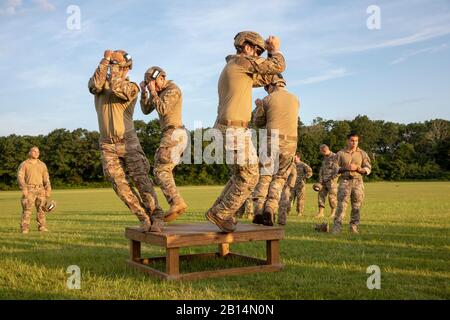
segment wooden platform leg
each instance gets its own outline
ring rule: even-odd
[[[223,257],[229,254],[230,252],[229,244],[227,243],[223,243],[218,245],[219,252],[219,256],[222,257]]]
[[[279,240],[267,240],[266,243],[267,263],[267,264],[272,265],[276,265],[280,264],[279,244]]]
[[[130,258],[132,261],[136,261],[140,259],[141,257],[141,242],[133,240],[130,240]]]
[[[167,248],[166,251],[166,273],[170,275],[178,275],[179,273],[179,248]]]

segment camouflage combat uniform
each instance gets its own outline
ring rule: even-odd
[[[340,174],[337,199],[338,197],[338,203],[336,213],[334,220],[333,232],[339,232],[341,228],[343,218],[349,201],[351,201],[351,213],[350,226],[354,225],[357,226],[360,220],[360,209],[362,205],[364,197],[364,192],[363,175],[356,171],[347,171],[344,167],[350,164],[354,164],[365,170],[365,176],[371,173],[371,162],[366,152],[358,148],[355,152],[351,152],[347,149],[343,149],[337,153],[337,161]]]
[[[319,181],[322,185],[322,189],[318,193],[318,206],[324,208],[327,196],[327,194],[331,210],[337,207],[337,188],[338,170],[337,157],[335,153],[331,152],[328,156],[324,156],[323,162],[319,172]]]
[[[148,97],[146,90],[142,93],[140,101],[142,112],[147,115],[156,109],[159,117],[160,125],[162,132],[162,136],[159,147],[155,154],[155,160],[154,173],[156,182],[160,187],[169,204],[175,203],[181,196],[176,187],[172,171],[179,162],[182,154],[186,147],[188,138],[187,133],[182,124],[182,96],[181,91],[177,85],[169,80],[164,89],[156,95]]]
[[[313,173],[311,167],[304,162],[300,161],[300,163],[296,164],[297,173],[297,177],[295,185],[293,189],[290,202],[292,203],[296,200],[296,213],[300,216],[304,214],[305,197],[306,185],[306,180],[310,178]]]
[[[46,229],[46,222],[45,209],[46,199],[50,196],[51,186],[49,175],[46,165],[38,159],[28,159],[21,163],[18,169],[17,179],[20,189],[27,194],[23,195],[21,201],[23,212],[22,214],[21,227],[22,232],[30,230],[29,229],[32,207],[35,206],[37,211],[37,216],[38,230],[42,231]]]
[[[284,56],[280,53],[274,53],[266,59],[248,55],[231,55],[226,58],[227,63],[220,76],[218,84],[219,101],[217,118],[214,127],[222,132],[227,154],[231,154],[234,160],[241,158],[228,165],[231,170],[232,175],[221,194],[207,213],[217,217],[223,221],[228,221],[230,225],[238,223],[235,217],[238,210],[249,196],[253,190],[258,180],[258,159],[256,151],[251,140],[251,131],[247,128],[251,118],[252,106],[252,87],[262,87],[270,82],[269,76],[282,72],[285,68]],[[233,231],[229,228],[228,232]]]
[[[253,217],[253,213],[254,209],[253,208],[253,200],[251,196],[250,197],[246,199],[243,205],[239,209],[237,213],[237,215],[239,218],[243,218],[252,219]]]
[[[100,135],[100,147],[102,155],[102,163],[105,176],[112,184],[114,190],[118,196],[137,217],[143,225],[150,225],[150,215],[153,220],[162,218],[164,214],[158,203],[157,196],[152,181],[148,176],[150,165],[142,149],[134,128],[133,115],[139,89],[136,83],[131,82],[127,79],[123,80],[117,76],[118,68],[113,67],[109,76],[107,73],[109,61],[103,58],[88,84],[89,90],[95,97],[95,104],[98,120]],[[138,191],[137,193],[129,181],[132,180]]]
[[[291,197],[291,193],[295,186],[297,174],[296,166],[293,161],[290,168],[290,172],[287,180],[283,188],[278,211],[278,223],[283,225],[286,224],[287,215],[290,211],[291,207],[291,203],[290,201]]]
[[[277,129],[279,136],[278,154],[274,154],[278,159],[278,166],[272,158],[269,164],[261,164],[265,167],[272,167],[276,170],[274,174],[262,167],[260,178],[257,185],[253,193],[254,205],[254,215],[261,215],[265,212],[269,212],[273,216],[278,209],[282,191],[288,177],[295,153],[297,145],[297,131],[299,104],[298,98],[294,95],[290,93],[283,87],[280,87],[263,99],[261,106],[254,111],[254,122],[256,127],[265,127],[268,131],[268,154],[270,154],[271,138],[271,132]]]

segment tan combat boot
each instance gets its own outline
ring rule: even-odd
[[[140,228],[139,226],[138,231],[143,232],[148,232],[150,230],[151,226],[151,222],[149,217],[147,216],[141,221]]]
[[[336,208],[332,208],[331,211],[330,218],[334,219],[336,210]]]
[[[237,222],[236,218],[231,216],[225,216],[208,211],[205,214],[206,219],[220,228],[223,232],[230,233],[235,231]]]
[[[175,198],[170,206],[169,210],[167,212],[164,217],[164,222],[169,222],[173,221],[186,211],[187,207],[187,205],[183,199],[184,198],[179,197]]]
[[[21,232],[23,234],[28,234],[29,233],[29,229],[22,229]]]
[[[354,234],[359,234],[358,228],[357,225],[353,224],[351,224],[350,227],[350,232]]]
[[[323,207],[319,207],[319,210],[315,217],[316,218],[323,218],[324,216],[324,209]]]
[[[49,232],[49,230],[45,227],[41,227],[37,229],[39,230],[37,231],[44,232]]]

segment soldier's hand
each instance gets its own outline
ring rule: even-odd
[[[106,50],[105,50],[104,54],[104,58],[108,60],[110,59],[112,55],[112,51],[108,49]]]
[[[352,165],[351,163],[348,167],[348,170],[353,171],[357,171],[358,167],[357,165],[352,163]]]
[[[261,99],[257,99],[255,100],[255,104],[257,107],[261,107],[263,103]]]
[[[23,188],[22,193],[22,194],[25,199],[28,195],[28,191],[24,189]]]
[[[141,92],[145,92],[147,87],[146,83],[144,82],[146,81],[144,81],[140,82],[140,84]]]
[[[156,85],[154,80],[151,80],[148,85],[149,91],[153,93],[156,92]]]
[[[279,51],[280,47],[280,40],[278,37],[274,36],[269,36],[269,38],[265,40],[266,44],[266,47],[268,52],[271,53],[277,51]]]

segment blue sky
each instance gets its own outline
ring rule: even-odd
[[[192,1],[99,1],[3,0],[0,4],[0,135],[17,134],[45,134],[57,128],[98,130],[93,100],[87,89],[87,81],[95,69],[105,49],[126,49],[134,58],[134,67],[130,74],[131,80],[140,82],[146,69],[153,65],[160,65],[183,90],[183,121],[189,129],[199,120],[206,126],[212,125],[216,117],[217,101],[217,81],[227,55],[233,53],[233,36],[241,30],[255,30],[264,36],[275,35],[281,37],[281,48],[287,61],[285,76],[288,82],[288,89],[298,95],[301,101],[300,118],[308,125],[316,116],[328,119],[351,119],[360,114],[365,114],[374,119],[407,123],[439,118],[450,119],[450,4],[449,0],[365,1]],[[367,7],[376,4],[381,10],[381,30],[369,30],[366,25]],[[69,30],[65,24],[69,16],[66,12],[68,5],[78,5],[81,11],[81,30]],[[157,115],[144,116],[137,105],[134,118],[148,121]],[[254,98],[265,96],[261,88],[254,91]]]

